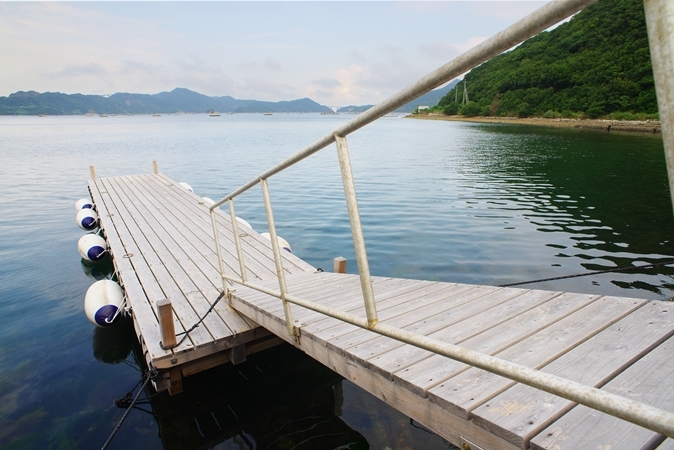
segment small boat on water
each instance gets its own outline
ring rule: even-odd
[[[271,115],[274,113],[269,112],[265,112],[264,115]]]
[[[101,113],[99,117],[109,117],[109,115],[104,113],[102,115]]]
[[[153,117],[161,117],[161,114],[157,113],[153,113],[152,116]]]
[[[217,112],[218,111],[213,111],[212,113],[211,111],[210,117],[219,117],[222,115]]]

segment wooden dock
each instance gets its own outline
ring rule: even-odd
[[[564,399],[374,333],[295,305],[291,306],[294,321],[300,329],[299,342],[288,335],[281,300],[243,286],[233,286],[231,305],[220,301],[215,310],[184,344],[172,351],[161,350],[156,302],[170,297],[178,333],[197,321],[219,294],[220,279],[208,211],[202,199],[161,174],[154,174],[90,180],[89,187],[109,243],[118,275],[131,304],[135,327],[149,365],[171,374],[171,383],[157,388],[172,388],[182,377],[231,360],[245,348],[248,353],[274,345],[279,337],[463,449],[674,449],[674,443],[663,436]],[[668,410],[674,410],[674,389],[668,379],[674,368],[674,304],[660,301],[380,277],[372,277],[380,322],[538,369]],[[293,255],[283,251],[288,290],[296,296],[354,314],[365,316],[359,276],[319,272]],[[269,289],[278,289],[270,242],[252,230],[242,233],[249,276]],[[228,214],[218,214],[222,249],[229,273],[239,273]]]
[[[157,369],[170,371],[171,382],[156,387],[160,390],[170,388],[173,394],[181,391],[181,378],[234,359],[245,359],[244,348],[248,354],[270,347],[280,341],[253,321],[234,310],[224,301],[219,302],[204,323],[191,332],[185,342],[173,350],[163,350],[160,345],[161,338],[156,303],[169,298],[172,303],[176,333],[181,333],[198,321],[220,294],[221,283],[210,216],[202,199],[160,174],[90,179],[89,189],[99,215],[101,226],[108,241],[116,272],[133,312],[134,326],[148,365]],[[270,242],[252,230],[240,229],[249,278],[277,280]],[[241,271],[232,251],[233,237],[229,216],[219,212],[220,240],[227,270],[233,275]],[[311,272],[317,270],[293,255],[284,251],[284,266],[288,274]]]

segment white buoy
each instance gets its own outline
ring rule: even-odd
[[[79,199],[75,204],[76,210],[78,211],[82,209],[93,209],[93,203],[91,200],[87,199]]]
[[[88,319],[95,325],[101,327],[106,327],[113,324],[113,320],[122,304],[123,300],[123,292],[120,286],[112,280],[100,280],[91,285],[86,293],[84,303],[85,312]]]
[[[79,227],[85,230],[90,231],[95,229],[98,225],[98,217],[96,213],[93,209],[82,209],[77,213],[76,217],[76,221]]]
[[[251,230],[253,229],[251,225],[245,220],[237,216],[236,218],[238,225],[242,225],[251,229]]]
[[[191,192],[194,192],[191,186],[188,184],[184,182],[179,182],[178,185]]]
[[[216,203],[215,202],[215,201],[208,197],[202,197],[202,199],[204,202],[206,206],[210,206]]]
[[[277,235],[277,241],[281,248],[291,253],[292,253],[292,250],[290,245],[286,240],[281,237]],[[271,241],[271,238],[270,233],[266,232],[260,234],[262,236]]]
[[[86,234],[79,239],[78,244],[78,250],[83,259],[90,262],[97,262],[103,259],[107,252],[107,246],[105,240],[100,236],[96,234]]]

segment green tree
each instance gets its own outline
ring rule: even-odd
[[[592,117],[600,117],[620,112],[637,114],[657,112],[657,107],[642,0],[605,0],[592,5],[576,15],[569,21],[549,32],[542,32],[511,51],[502,54],[475,68],[465,76],[470,97],[479,107],[481,112],[505,116],[541,116],[549,111],[570,116],[585,114]],[[450,91],[439,103],[444,108],[454,102],[456,92]]]

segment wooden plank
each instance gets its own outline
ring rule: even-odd
[[[534,308],[508,318],[504,322],[487,329],[473,337],[461,342],[460,346],[487,354],[492,355],[500,352],[597,300],[601,296],[595,295],[571,294],[565,293]],[[421,349],[416,349],[409,357],[408,362],[399,369],[393,372],[394,381],[425,397],[427,390],[469,368],[470,366],[440,355],[431,354]]]
[[[220,279],[219,272],[213,267],[206,264],[195,264],[201,261],[201,255],[189,242],[185,229],[179,230],[173,225],[169,217],[160,214],[141,192],[136,191],[135,186],[130,186],[130,195],[134,195],[137,200],[141,202],[145,212],[144,217],[151,215],[156,220],[155,231],[160,227],[165,231],[168,236],[161,234],[164,243],[183,269],[188,274],[205,298],[210,299],[209,304],[219,296]],[[220,302],[214,310],[232,333],[247,332],[252,326],[225,302]]]
[[[631,449],[654,448],[664,437],[646,429],[583,406],[578,405],[531,440],[531,449],[557,449],[561,450],[574,449]],[[602,390],[670,411],[674,411],[674,385],[670,379],[674,369],[674,360],[671,356],[674,351],[674,338],[670,338],[605,385]]]
[[[647,304],[544,367],[540,370],[590,386],[601,387],[624,370],[674,334],[674,304],[654,301]],[[521,384],[517,384],[490,400],[488,404],[475,409],[472,414],[473,421],[503,438],[524,449],[528,447],[530,439],[541,431],[575,405],[567,400]]]
[[[160,178],[165,181],[164,185],[170,188],[170,192],[180,201],[186,202],[185,204],[190,207],[194,207],[194,200],[201,201],[201,197],[198,196],[177,186],[175,182],[162,173],[157,175],[144,175],[144,177]],[[271,244],[268,239],[264,238],[253,229],[254,233],[250,233],[248,244],[262,252],[265,257],[273,261],[273,256],[271,252]],[[284,267],[286,267],[286,260],[294,267],[302,271],[315,271],[316,269],[298,257],[290,253],[283,254],[284,260]],[[232,239],[231,228],[231,221],[229,215],[218,208],[216,216],[219,225],[224,227],[229,230],[229,235],[225,238]],[[203,205],[203,207],[207,212],[209,208]]]
[[[173,308],[176,318],[176,328],[179,322],[183,331],[198,320],[198,316],[186,302],[178,301],[183,295],[169,272],[158,257],[140,229],[126,209],[122,200],[116,192],[110,178],[101,180],[117,210],[120,217],[128,218],[123,222],[129,233],[130,241],[126,247],[128,252],[133,255],[131,259],[133,265],[136,259],[144,261],[152,277],[143,277],[142,283],[152,288],[159,286],[162,294],[155,293],[152,298],[148,296],[154,308],[156,301],[166,298],[171,298],[175,301]],[[213,340],[205,328],[199,327],[191,333],[189,338],[176,350],[180,351],[187,348],[188,339],[194,347],[205,344]],[[134,268],[140,277],[145,272],[138,269]]]
[[[158,221],[154,223],[152,214],[142,206],[127,188],[122,179],[110,180],[120,195],[125,195],[125,205],[130,216],[136,223],[138,232],[142,233],[158,259],[167,271],[173,282],[170,287],[176,286],[179,290],[177,295],[171,297],[174,303],[174,308],[180,315],[185,311],[196,316],[196,320],[186,325],[190,327],[206,314],[212,302],[218,297],[219,293],[208,280],[204,280],[201,272],[164,230]],[[220,340],[234,333],[218,315],[209,314],[204,319],[202,324],[208,332],[210,338],[207,342]],[[241,332],[248,331],[251,327],[237,316],[243,324]],[[199,284],[203,285],[204,293],[200,289]],[[177,308],[182,305],[182,309]]]
[[[189,208],[180,200],[174,197],[174,192],[156,181],[148,181],[147,177],[136,176],[130,178],[133,183],[144,192],[150,201],[159,205],[169,204],[170,207],[160,206],[156,208],[173,223],[181,225],[190,232],[185,234],[191,244],[201,253],[203,259],[209,262],[212,267],[216,269],[218,282],[220,284],[219,265],[215,251],[215,244],[210,217],[207,210]],[[230,227],[224,230],[220,229],[221,246],[226,275],[240,277],[238,260],[235,256],[235,251]],[[247,273],[250,279],[265,279],[275,275],[275,266],[271,263],[264,264],[249,256],[243,255],[247,268]]]
[[[170,395],[175,395],[183,392],[182,376],[180,368],[176,366],[170,369],[169,368],[170,385],[168,389]]]
[[[593,303],[495,355],[500,358],[534,368],[540,368],[569,351],[645,304],[646,300],[622,299],[611,297],[602,297]],[[476,368],[471,368],[427,391],[428,398],[462,417],[469,418],[472,411],[514,384],[513,381]]]
[[[252,257],[261,257],[267,260],[269,265],[275,269],[271,247],[271,242],[254,230],[242,238],[242,245],[247,256]],[[201,199],[197,195],[173,185],[170,184],[165,186],[168,192],[177,200],[197,213],[201,213],[208,212],[208,207],[198,204]],[[297,271],[308,271],[313,273],[316,269],[295,255],[283,251],[282,255],[284,268],[290,273]],[[224,238],[233,243],[233,238],[231,230],[231,221],[228,215],[217,208],[216,215],[218,226],[227,231],[222,234]],[[145,179],[150,178],[160,177],[172,184],[172,180],[162,174],[157,175],[144,175]],[[194,200],[196,200],[196,206]]]
[[[446,413],[443,408],[396,385],[392,381],[364,368],[357,363],[349,360],[342,355],[334,352],[307,336],[303,336],[298,343],[288,336],[284,324],[268,316],[258,309],[241,301],[238,295],[233,295],[233,302],[234,307],[296,347],[323,364],[409,417],[429,428],[449,441],[459,445],[461,435],[470,436],[471,440],[486,449],[517,450],[512,444],[493,436],[482,428],[478,427],[468,420]]]
[[[434,282],[398,279],[397,290],[387,293],[375,288],[375,298],[377,305],[379,320],[381,321],[390,319],[404,312],[415,309],[416,305],[408,300],[414,297],[423,298],[424,302],[441,301],[454,293],[463,292],[472,287],[466,285],[449,284]],[[312,320],[311,316],[306,318],[313,321],[305,327],[319,342],[323,341],[327,346],[332,339],[338,339],[342,336],[357,336],[352,331],[351,325],[340,322],[338,325],[329,326],[325,319]],[[341,305],[340,309],[364,316],[364,302],[361,294]],[[331,289],[331,301],[325,302],[333,307],[340,302],[340,291]],[[358,275],[347,275],[351,280],[352,284],[359,285],[360,281]],[[378,281],[378,277],[373,277],[373,281]]]
[[[167,352],[162,349],[158,344],[159,331],[157,320],[130,262],[129,259],[123,257],[126,252],[119,237],[110,213],[109,213],[96,182],[92,180],[88,184],[92,199],[96,205],[99,216],[99,225],[105,236],[109,246],[109,251],[119,280],[131,305],[136,302],[136,308],[131,310],[134,323],[134,327],[137,335],[144,334],[152,340],[147,343],[140,339],[149,364],[152,358],[165,356]]]
[[[132,307],[134,318],[145,339],[144,343],[147,347],[152,359],[173,354],[164,350],[159,346],[160,334],[157,319],[155,315],[154,303],[166,297],[159,287],[157,282],[147,269],[147,265],[126,227],[111,198],[101,180],[97,180],[90,185],[91,192],[99,210],[99,217],[107,228],[106,236],[111,247],[111,254],[119,271],[118,275],[123,284]],[[180,348],[192,348],[192,344],[186,341]],[[176,322],[176,327],[179,331],[183,331],[182,326]],[[131,273],[137,276],[138,286],[134,282],[134,278]],[[126,257],[135,252],[135,256]],[[145,267],[145,271],[140,269]]]
[[[336,279],[333,273],[331,282],[321,282],[319,286],[323,288],[321,294],[313,295],[306,292],[301,292],[303,297],[318,303],[337,309],[365,317],[364,302],[358,275],[348,275],[348,280],[338,280],[346,277],[338,276]],[[379,313],[386,313],[387,305],[404,301],[407,293],[420,289],[437,290],[441,288],[436,282],[419,282],[421,281],[378,277],[373,277],[372,280]],[[297,318],[301,319],[310,329],[327,329],[332,321],[325,315],[308,310],[297,312]]]
[[[404,329],[422,335],[430,335],[452,325],[456,324],[489,309],[520,295],[528,291],[520,289],[507,289],[480,286],[474,290],[469,291],[464,295],[460,295],[449,305],[453,309],[446,309],[447,312],[431,314],[427,311],[421,311],[404,325]],[[376,361],[375,357],[406,345],[398,341],[385,337],[377,337],[346,349],[349,357],[374,370],[381,370],[380,366],[369,361]],[[387,376],[392,377],[391,372],[384,372]]]
[[[204,245],[194,244],[212,265],[220,271],[215,251],[215,245],[212,226],[208,210],[204,204],[200,205],[193,199],[186,199],[180,196],[170,188],[148,177],[136,176],[136,181],[139,185],[144,187],[148,195],[152,196],[161,205],[168,204],[172,206],[163,208],[165,213],[172,215],[199,239]],[[235,254],[231,225],[228,223],[219,225],[219,233],[226,275],[240,277],[238,261]],[[275,275],[275,267],[263,258],[252,257],[244,253],[247,270],[247,274],[250,279],[265,279]],[[261,258],[262,262],[257,261]]]

